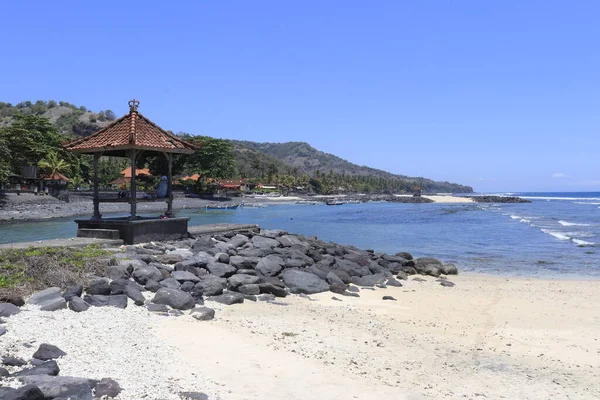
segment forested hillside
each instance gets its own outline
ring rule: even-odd
[[[193,136],[186,133],[177,133],[182,136],[199,144],[203,144],[201,152],[193,161],[181,159],[177,166],[179,172],[188,174],[199,173],[207,177],[227,178],[240,177],[281,184],[289,188],[301,186],[318,193],[337,193],[342,191],[361,192],[384,192],[389,193],[410,192],[417,186],[429,192],[472,192],[472,187],[446,182],[439,182],[419,177],[409,177],[355,164],[334,155],[322,152],[303,142],[271,143],[214,139],[206,136]],[[19,148],[29,155],[24,158],[15,153],[0,162],[0,179],[18,171],[17,165],[26,161],[30,164],[54,153],[63,157],[70,173],[75,177],[75,182],[86,182],[88,178],[88,161],[84,158],[76,158],[64,152],[57,143],[60,138],[64,141],[80,136],[87,136],[108,125],[117,117],[112,110],[92,111],[83,106],[78,107],[67,102],[45,101],[39,100],[35,102],[27,101],[15,104],[0,102],[0,144],[8,143],[21,135],[35,137],[45,146],[43,151],[36,147],[33,138],[29,145],[21,140]],[[115,179],[123,163],[116,160],[106,160],[103,182]],[[157,171],[161,168],[160,160],[147,159],[146,164]],[[12,153],[6,146],[0,153]],[[31,132],[25,133],[28,128]]]

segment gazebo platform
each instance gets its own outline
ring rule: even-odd
[[[176,218],[173,212],[172,171],[173,155],[193,154],[199,148],[164,130],[138,112],[139,101],[134,99],[129,102],[129,113],[93,134],[63,145],[66,149],[75,153],[93,155],[94,185],[93,203],[94,207],[92,219],[80,219],[75,221],[78,225],[78,237],[116,240],[121,239],[126,244],[142,243],[151,241],[176,240],[188,237],[188,218]],[[128,198],[100,198],[99,190],[98,163],[102,156],[127,157],[130,161],[130,185]],[[140,198],[137,195],[136,173],[137,163],[142,152],[153,157],[166,157],[167,163],[166,175],[156,191],[156,195]],[[166,201],[167,209],[163,217],[148,218],[137,216],[137,202]],[[102,218],[99,204],[107,202],[120,203],[129,203],[131,207],[130,216],[125,218]],[[166,187],[161,185],[166,182]]]
[[[144,243],[152,241],[178,240],[188,237],[188,224],[189,218],[147,218],[137,217],[134,221],[127,217],[123,218],[82,219],[74,221],[78,224],[77,236],[80,237],[104,239],[121,239],[126,244],[131,244]]]

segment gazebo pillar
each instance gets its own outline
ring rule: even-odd
[[[170,218],[174,217],[173,210],[173,205],[172,182],[172,153],[166,153],[166,155],[168,162],[167,186],[167,209],[166,216]]]
[[[131,198],[130,197],[131,212],[130,219],[134,220],[136,217],[137,196],[136,179],[136,150],[133,148],[130,152],[131,166],[131,173],[130,188]]]
[[[98,164],[101,153],[94,153],[93,158],[94,181],[93,204],[93,219],[101,219],[101,216],[99,208],[99,181]]]

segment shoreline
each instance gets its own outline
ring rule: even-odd
[[[67,203],[48,196],[36,196],[32,194],[24,193],[19,196],[11,194],[9,200],[0,201],[0,225],[21,222],[41,222],[55,219],[86,216],[93,214],[93,204],[91,199],[83,197],[75,197],[74,201]],[[386,197],[381,195],[358,195],[354,196],[342,195],[325,195],[309,196],[300,195],[296,196],[267,197],[263,198],[258,197],[240,197],[227,201],[233,203],[261,203],[269,205],[294,204],[297,200],[320,201],[336,198],[355,198],[363,200],[372,199],[376,200]],[[423,195],[424,203],[428,202],[440,204],[472,204],[477,203],[469,197],[442,195]],[[174,210],[200,209],[216,201],[194,198],[176,197],[173,202]],[[167,209],[165,202],[155,202],[151,203],[138,203],[137,208],[139,213],[152,212],[163,212]],[[102,203],[101,212],[105,214],[127,213],[130,205],[126,203],[116,204]],[[392,195],[399,202],[412,202],[413,195]]]

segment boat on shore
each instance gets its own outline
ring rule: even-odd
[[[333,199],[335,200],[330,200],[326,202],[326,205],[329,206],[343,205],[346,204],[344,201],[337,199]]]
[[[205,206],[206,211],[207,210],[235,210],[241,205],[239,204],[234,204],[230,205],[222,204],[209,204]]]

